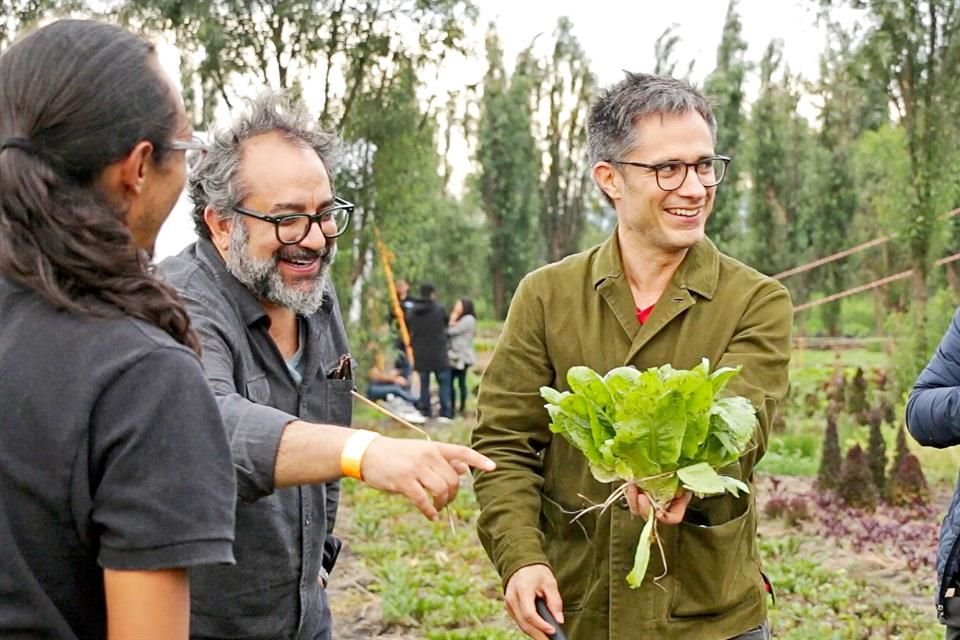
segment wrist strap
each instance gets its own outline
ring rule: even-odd
[[[357,479],[362,481],[361,463],[368,447],[380,434],[367,430],[361,430],[357,429],[351,434],[345,444],[342,451],[340,460],[341,472],[343,476]]]

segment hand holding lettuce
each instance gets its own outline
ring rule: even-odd
[[[741,396],[717,397],[728,381],[739,372],[739,368],[722,368],[710,373],[708,359],[703,359],[700,365],[690,370],[678,370],[669,365],[640,371],[633,367],[619,367],[602,376],[586,366],[572,367],[567,374],[570,392],[560,392],[549,387],[540,387],[551,419],[550,430],[564,437],[587,457],[593,476],[600,482],[626,481],[634,483],[649,499],[653,508],[662,511],[682,486],[699,496],[750,491],[739,479],[719,475],[717,470],[734,462],[748,449],[758,422],[753,404]],[[626,579],[632,588],[639,587],[647,568],[657,520],[651,512],[641,535],[633,569]],[[603,507],[607,506],[622,496],[625,485],[614,492]]]

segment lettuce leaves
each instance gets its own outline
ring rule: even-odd
[[[676,370],[669,364],[641,371],[633,367],[617,367],[603,376],[585,366],[572,367],[566,374],[571,391],[561,392],[549,387],[540,387],[551,421],[549,430],[562,436],[585,455],[593,476],[600,482],[632,481],[662,508],[672,500],[681,486],[700,496],[718,494],[748,492],[748,486],[739,480],[719,475],[717,470],[734,462],[748,449],[758,424],[755,410],[749,400],[740,396],[718,397],[730,379],[739,373],[740,368],[724,367],[711,372],[709,360],[704,358],[698,366],[688,370]],[[644,531],[628,581],[634,588],[640,585],[649,559],[649,547],[655,525],[651,516]]]

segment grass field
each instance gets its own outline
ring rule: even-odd
[[[797,522],[762,515],[759,544],[765,570],[774,582],[777,597],[770,607],[770,618],[777,640],[856,640],[870,638],[929,640],[943,637],[943,627],[937,623],[932,605],[934,574],[931,564],[940,520],[960,464],[960,452],[928,450],[913,445],[933,490],[933,507],[914,516],[887,510],[870,517],[817,507],[817,496],[810,486],[818,466],[824,419],[817,414],[805,416],[799,394],[787,404],[786,429],[772,436],[769,451],[759,468],[756,490],[761,510],[773,495],[807,501],[814,513]],[[468,479],[447,512],[455,527],[445,519],[438,523],[427,522],[400,498],[380,494],[350,480],[345,481],[338,532],[348,543],[334,576],[330,597],[337,621],[337,638],[508,640],[523,638],[503,610],[499,579],[478,543],[474,529],[477,507]],[[835,354],[808,351],[794,361],[793,377],[799,390],[814,389],[833,371],[837,361]],[[887,366],[883,353],[868,349],[841,353],[841,366],[870,369]],[[867,430],[845,415],[839,422],[841,444],[866,443]],[[461,421],[433,432],[437,439],[467,443],[471,424]],[[395,435],[409,435],[378,420],[373,414],[361,410],[357,420]],[[886,531],[874,543],[869,531],[854,530],[858,521],[871,530]],[[887,425],[884,434],[891,452],[896,428]],[[897,526],[897,517],[910,522],[908,526]]]

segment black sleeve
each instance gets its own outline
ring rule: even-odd
[[[155,349],[123,370],[101,394],[91,417],[91,468],[92,520],[100,530],[99,563],[106,568],[151,570],[233,561],[232,549],[236,487],[228,443],[217,405],[203,375],[199,361],[183,348],[164,347]]]
[[[960,310],[958,310],[929,363],[920,374],[909,396],[906,409],[906,422],[911,435],[922,445],[942,448],[960,444]]]

